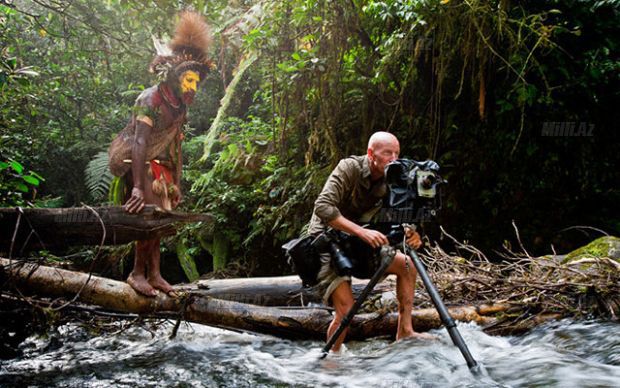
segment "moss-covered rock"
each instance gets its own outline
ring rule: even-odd
[[[613,236],[606,236],[597,239],[585,246],[571,252],[564,258],[563,263],[567,263],[584,258],[602,258],[606,257],[620,263],[620,238]]]

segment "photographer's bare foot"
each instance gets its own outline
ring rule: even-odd
[[[148,282],[153,288],[163,291],[166,294],[172,297],[176,296],[176,292],[175,294],[173,287],[160,275],[157,276],[149,277]]]
[[[430,340],[435,340],[438,338],[437,337],[431,334],[427,333],[423,333],[412,331],[411,332],[403,333],[399,333],[396,338],[397,341],[405,339],[411,339]]]
[[[149,283],[144,276],[136,275],[132,272],[127,279],[127,283],[137,292],[142,295],[151,297],[156,296],[157,292]]]

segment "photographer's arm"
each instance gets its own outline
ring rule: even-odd
[[[351,191],[354,186],[359,174],[356,166],[356,162],[350,159],[343,159],[330,175],[315,203],[314,212],[324,223],[336,229],[356,236],[375,248],[388,243],[386,236],[376,230],[366,229],[344,217],[341,213],[339,207],[345,200],[351,196]]]
[[[382,233],[376,230],[364,228],[341,215],[340,215],[328,223],[333,228],[354,235],[358,237],[374,248],[377,248],[383,245],[389,244],[387,237]]]

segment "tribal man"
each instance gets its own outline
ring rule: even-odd
[[[158,54],[150,65],[150,71],[157,74],[161,80],[158,84],[145,90],[138,96],[130,122],[113,141],[109,148],[110,168],[113,174],[123,179],[126,187],[124,209],[130,213],[139,213],[148,203],[169,210],[177,206],[181,199],[180,183],[182,167],[181,142],[183,138],[182,128],[186,120],[186,107],[192,103],[200,81],[204,79],[213,64],[207,59],[207,50],[211,40],[209,29],[200,15],[193,12],[183,12],[180,17],[174,37],[167,46],[154,39]],[[160,239],[140,241],[136,243],[134,267],[127,280],[128,284],[139,293],[148,296],[156,296],[158,289],[172,296],[174,288],[160,275]]]

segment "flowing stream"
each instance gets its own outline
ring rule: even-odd
[[[565,320],[544,325],[522,336],[508,337],[489,336],[473,324],[459,324],[459,329],[472,354],[483,367],[478,377],[470,372],[457,348],[453,346],[446,331],[442,329],[430,332],[438,336],[436,340],[406,340],[395,343],[382,339],[348,343],[344,353],[318,360],[322,343],[315,341],[288,341],[268,336],[231,332],[194,324],[181,325],[177,337],[170,341],[171,325],[162,325],[153,332],[134,326],[116,333],[97,334],[78,324],[66,324],[45,337],[31,337],[22,344],[23,356],[16,359],[0,361],[0,386],[127,387],[175,386],[180,387],[313,387],[318,386],[341,387],[620,387],[620,324],[613,322]]]

